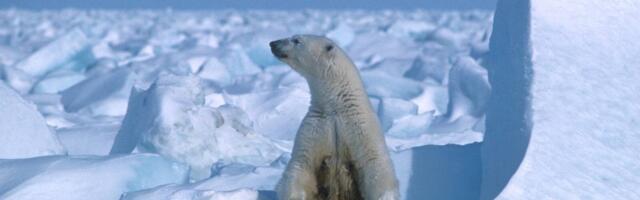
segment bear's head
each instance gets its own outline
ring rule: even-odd
[[[339,47],[331,40],[323,36],[307,35],[294,35],[294,36],[270,42],[271,51],[281,61],[286,63],[303,76],[308,79],[321,78],[326,78],[322,76],[329,76],[334,75],[334,72],[343,70],[336,67],[353,66],[352,62],[348,59]]]

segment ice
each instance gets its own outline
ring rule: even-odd
[[[37,82],[33,89],[32,88],[33,93],[57,93],[68,88],[85,79],[85,77],[83,74],[77,73],[70,71],[56,71],[55,73],[51,73],[41,80]]]
[[[179,198],[194,199],[203,199],[206,194],[224,194],[228,192],[239,191],[251,191],[256,192],[255,195],[258,195],[257,191],[273,191],[284,170],[284,166],[276,167],[267,166],[265,167],[255,167],[250,165],[232,164],[219,166],[222,168],[213,170],[217,170],[212,178],[198,182],[186,185],[167,185],[150,189],[125,194],[124,199],[137,199],[135,200],[150,199]],[[251,198],[247,197],[247,199],[256,199],[257,196]]]
[[[439,28],[438,30],[434,31],[433,35],[431,36],[433,40],[443,45],[454,48],[455,49],[462,49],[466,46],[465,42],[468,42],[468,40],[464,34],[457,32],[455,32],[447,28]]]
[[[390,75],[397,76],[401,76],[406,73],[411,68],[412,68],[414,62],[413,59],[385,59],[375,64],[373,64],[370,69],[369,67],[367,70],[373,70],[383,72]]]
[[[222,87],[227,86],[233,83],[233,77],[227,69],[227,66],[219,61],[217,58],[209,58],[198,72],[198,76],[206,80],[209,80],[216,83]]]
[[[412,115],[404,116],[393,121],[393,124],[386,134],[386,135],[391,136],[398,138],[410,138],[415,137],[428,132],[428,129],[432,119],[433,119],[433,112],[428,112],[418,115]]]
[[[379,97],[388,97],[404,99],[410,99],[419,96],[423,91],[423,87],[421,83],[408,79],[391,76],[383,72],[375,71],[368,72],[364,71],[365,72],[360,73],[366,88],[368,94],[372,96]]]
[[[434,115],[439,115],[447,111],[447,105],[449,101],[448,92],[448,88],[443,86],[427,84],[422,93],[418,96],[410,100],[412,102],[418,106],[418,113],[422,113],[430,111],[435,111]]]
[[[407,38],[412,38],[418,40],[424,40],[428,36],[432,34],[438,27],[430,22],[426,21],[408,20],[397,20],[387,31],[387,32],[398,37]]]
[[[272,54],[270,48],[268,44],[276,38],[281,38],[285,37],[289,35],[286,31],[279,28],[268,28],[264,30],[256,30],[252,32],[239,36],[230,41],[231,44],[236,44],[242,46],[247,55],[251,60],[255,64],[263,68],[270,66],[279,64],[280,63]]]
[[[37,11],[12,9],[0,11],[0,78],[21,91],[25,100],[31,101],[44,118],[37,119],[41,127],[49,126],[68,156],[64,157],[45,157],[12,171],[12,178],[31,177],[29,166],[45,170],[52,163],[63,163],[65,174],[78,170],[110,168],[127,158],[151,153],[166,164],[145,164],[136,179],[157,177],[156,167],[182,163],[180,180],[115,190],[107,176],[122,177],[118,172],[98,171],[81,179],[75,176],[55,177],[40,182],[50,192],[62,188],[55,195],[69,193],[77,196],[61,199],[116,199],[125,193],[124,199],[276,199],[273,189],[288,161],[297,129],[308,110],[310,99],[307,81],[288,66],[273,57],[268,47],[269,41],[296,34],[324,34],[335,40],[359,68],[373,107],[380,116],[404,199],[475,199],[480,191],[480,148],[483,137],[484,113],[477,94],[483,94],[482,84],[467,84],[477,79],[463,76],[451,83],[449,73],[460,57],[474,60],[462,66],[478,66],[474,62],[485,63],[489,44],[491,11],[315,11],[239,11],[201,12],[166,10],[154,11],[85,11],[81,10]],[[454,129],[432,132],[433,122],[446,116],[449,110],[463,123],[443,123]],[[18,67],[28,61],[46,63],[35,75]],[[108,188],[94,187],[106,179]],[[47,193],[42,199],[59,198],[52,193]],[[452,110],[448,108],[450,88],[452,92]],[[12,189],[26,185],[11,181]],[[0,190],[0,199],[5,198],[6,192]],[[80,183],[63,182],[71,179]],[[1,163],[21,160],[2,160]],[[93,192],[99,189],[110,193]]]
[[[166,191],[151,191],[155,193],[132,194],[125,196],[121,199],[128,200],[148,200],[167,199],[202,200],[206,199],[207,200],[259,200],[261,199],[258,191],[249,189],[237,189],[239,190],[225,191],[199,190],[192,190]]]
[[[487,61],[493,93],[487,112],[486,135],[482,150],[483,174],[482,199],[640,199],[637,188],[640,188],[640,168],[638,164],[640,107],[634,100],[640,98],[640,86],[637,80],[640,75],[638,67],[640,48],[635,42],[640,38],[640,22],[639,3],[631,1],[604,2],[595,0],[576,1],[560,0],[514,1],[503,0],[498,3]]]
[[[40,156],[65,154],[65,150],[56,136],[47,126],[45,120],[40,113],[38,113],[34,105],[26,101],[18,94],[13,90],[5,85],[4,83],[0,82],[0,140],[3,144],[0,147],[0,159],[6,159],[27,158]]]
[[[113,70],[104,74],[95,75],[61,92],[62,97],[61,101],[64,107],[67,112],[77,112],[84,109],[95,115],[120,116],[124,115],[127,108],[126,104],[133,84],[134,74],[128,69],[123,68]]]
[[[417,114],[418,110],[418,106],[411,102],[405,100],[393,98],[384,98],[380,100],[379,111],[379,116],[383,130],[389,130],[393,124],[395,120],[405,116]]]
[[[341,46],[345,47],[350,45],[353,41],[355,37],[355,32],[350,26],[343,23],[340,23],[332,30],[325,35],[329,38],[330,38],[336,42]]]
[[[432,56],[430,52],[428,56],[420,56],[414,59],[409,69],[405,71],[404,76],[415,80],[420,81],[430,80],[435,83],[442,84],[448,83],[448,76],[451,66],[445,56],[439,55],[433,55]]]
[[[188,168],[183,165],[170,161],[160,156],[151,154],[138,154],[106,158],[102,157],[88,156],[75,157],[53,156],[11,160],[0,160],[0,178],[4,180],[0,184],[0,199],[46,199],[51,198],[70,199],[117,199],[125,192],[134,191],[171,183],[180,184],[186,181]]]
[[[80,29],[72,29],[69,32],[43,47],[23,60],[15,64],[13,68],[22,72],[32,78],[37,78],[58,69],[64,69],[77,71],[81,71],[95,60],[90,50],[91,43],[89,39]],[[33,82],[26,84],[15,84],[15,80],[11,82],[9,82],[13,87],[22,93],[25,93],[29,91],[34,83]],[[14,77],[26,81],[32,81],[34,80],[29,80],[25,77]]]
[[[243,75],[247,75],[256,74],[261,72],[261,68],[254,63],[247,55],[242,49],[242,47],[236,46],[230,46],[227,51],[222,52],[218,57],[223,64],[225,64],[226,68],[231,76],[235,77]]]
[[[227,103],[241,108],[246,111],[249,117],[254,123],[255,130],[271,138],[292,141],[304,116],[307,112],[310,104],[310,94],[306,91],[295,88],[293,89],[283,89],[265,92],[259,92],[241,95],[229,95],[225,98]]]
[[[431,132],[443,133],[460,132],[470,129],[474,126],[483,115],[491,92],[491,87],[488,81],[487,72],[483,67],[479,65],[471,57],[458,57],[455,60],[449,76],[449,83],[448,87],[449,101],[446,113],[435,118],[430,129]]]
[[[113,144],[113,142],[117,134],[120,124],[100,124],[96,125],[73,126],[57,129],[57,136],[69,155],[108,155]]]
[[[238,108],[221,106],[217,109],[204,105],[205,101],[200,80],[196,77],[182,77],[170,75],[161,76],[148,90],[134,89],[122,127],[119,131],[110,154],[130,153],[135,147],[142,152],[156,152],[162,155],[188,164],[191,168],[191,176],[194,180],[209,177],[209,169],[212,164],[220,160],[227,160],[258,165],[271,162],[283,153],[288,147],[282,148],[270,140],[254,131],[252,125],[244,112]]]
[[[346,49],[351,58],[358,60],[362,60],[370,62],[374,62],[386,57],[401,59],[411,59],[418,55],[419,51],[419,47],[411,41],[403,38],[397,38],[384,33],[365,33],[356,37],[350,46]]]

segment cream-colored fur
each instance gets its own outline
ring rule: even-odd
[[[399,199],[397,182],[378,119],[370,104],[357,68],[341,49],[326,37],[307,35],[298,35],[270,43],[272,51],[279,59],[288,64],[308,81],[311,94],[311,105],[297,133],[291,159],[276,189],[280,199],[350,199],[364,199],[368,200],[389,199]]]

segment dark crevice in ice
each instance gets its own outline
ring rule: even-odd
[[[532,74],[531,69],[532,65],[530,39],[530,0],[501,0],[497,5],[494,20],[493,31],[490,42],[490,50],[485,65],[489,73],[489,80],[492,87],[492,93],[486,115],[486,130],[481,150],[482,162],[482,183],[481,199],[495,199],[505,187],[522,162],[531,136],[530,105],[529,94]]]

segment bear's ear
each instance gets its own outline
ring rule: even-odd
[[[327,45],[326,47],[325,45],[325,50],[328,52],[332,50],[334,48],[333,45]]]

